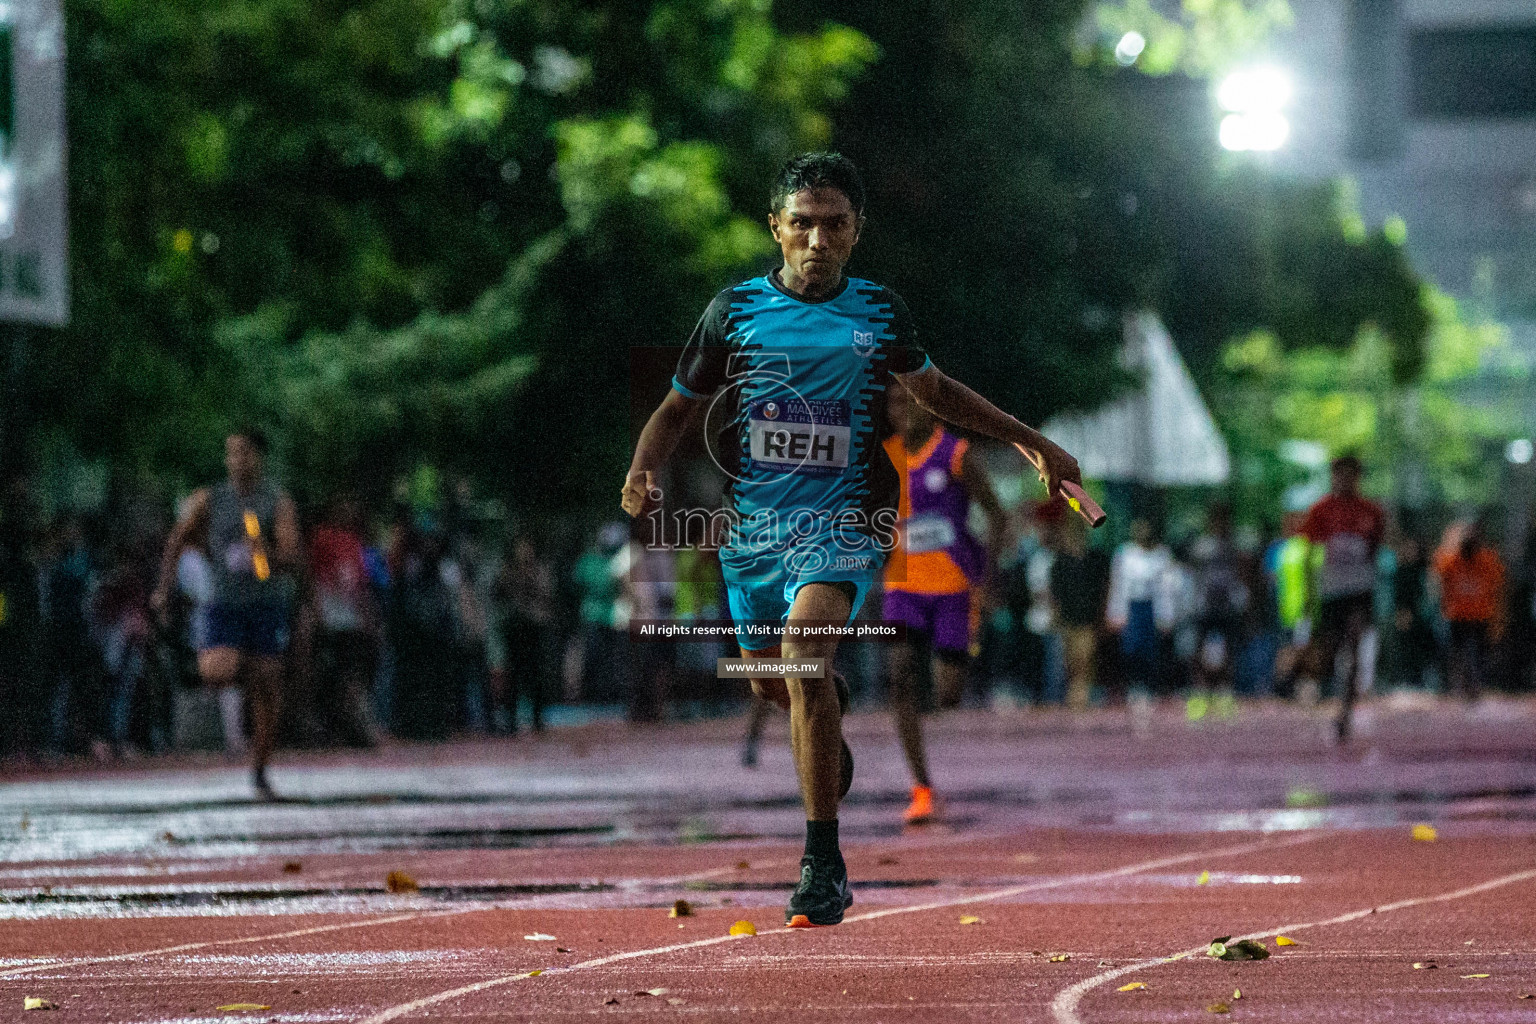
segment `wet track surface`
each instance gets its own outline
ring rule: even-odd
[[[1236,720],[1190,725],[1171,707],[1138,733],[1121,713],[957,713],[934,722],[930,744],[945,811],[942,823],[915,830],[899,826],[908,783],[888,718],[854,714],[847,729],[860,769],[841,819],[858,901],[842,929],[773,935],[794,871],[803,824],[780,720],[755,771],[739,766],[735,721],[638,729],[594,725],[530,739],[281,758],[272,776],[285,802],[253,803],[241,767],[215,759],[12,773],[0,788],[0,957],[0,1020],[38,993],[60,1004],[59,1019],[184,1022],[232,1019],[213,1007],[243,1000],[274,1007],[241,1019],[286,1021],[426,1019],[549,1020],[626,1013],[717,1019],[1148,1021],[1213,1019],[1193,979],[1232,975],[1253,992],[1230,1019],[1535,1021],[1536,943],[1536,702],[1494,701],[1474,709],[1391,698],[1367,706],[1359,743],[1342,752],[1326,744],[1326,714],[1267,704],[1244,706]],[[1317,936],[1261,965],[1165,959],[1192,942],[1273,925],[1298,924]],[[751,918],[763,933],[746,945],[723,937],[734,918]],[[1411,840],[1413,823],[1434,824],[1436,842]],[[678,898],[693,903],[695,917],[667,918]],[[409,874],[416,888],[387,885],[392,870]],[[1363,906],[1367,917],[1320,925]]]

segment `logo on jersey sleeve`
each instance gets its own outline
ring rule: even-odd
[[[764,401],[753,403],[749,409],[750,441],[751,456],[754,462],[778,472],[798,472],[820,475],[838,474],[849,466],[851,445],[850,404],[847,400],[807,400],[793,399],[782,402]]]

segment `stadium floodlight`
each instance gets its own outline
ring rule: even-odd
[[[1123,66],[1133,65],[1145,49],[1147,41],[1141,33],[1133,30],[1125,33],[1120,39],[1115,47],[1114,54],[1116,61]]]
[[[1290,123],[1283,112],[1292,98],[1293,88],[1291,78],[1282,70],[1272,66],[1235,71],[1221,82],[1217,91],[1217,102],[1225,112],[1220,124],[1219,140],[1223,148],[1232,151],[1273,151],[1284,145],[1290,135]]]
[[[1536,454],[1536,447],[1530,438],[1518,438],[1508,442],[1506,449],[1506,458],[1509,463],[1516,465],[1528,465]]]

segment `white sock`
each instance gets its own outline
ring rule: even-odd
[[[218,690],[219,711],[222,723],[226,750],[234,754],[242,754],[248,749],[244,731],[244,692],[239,686],[226,686]]]

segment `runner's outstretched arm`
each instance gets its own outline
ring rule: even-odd
[[[930,363],[924,370],[898,378],[918,403],[938,418],[1007,443],[1020,445],[1038,456],[1040,469],[1050,495],[1057,496],[1062,480],[1081,484],[1081,475],[1076,459],[1042,434],[1003,411],[965,385],[949,377]]]
[[[158,614],[163,616],[169,607],[170,599],[177,573],[177,564],[183,550],[206,524],[209,506],[209,492],[205,489],[200,489],[193,494],[183,515],[172,528],[162,555],[156,586],[151,596],[151,607]]]
[[[682,435],[703,403],[702,399],[691,398],[674,389],[670,391],[646,423],[637,442],[631,465],[621,492],[621,506],[630,516],[639,516],[646,507],[648,496],[654,487],[654,476],[668,460]]]

